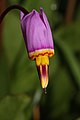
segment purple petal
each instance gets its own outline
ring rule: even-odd
[[[20,12],[20,19],[22,20],[24,16],[24,13],[22,12]]]
[[[54,50],[54,47],[52,35],[50,26],[47,18],[45,14],[43,9],[41,8],[40,7],[40,11],[44,21],[47,27],[47,32],[48,36],[46,37],[48,37],[49,45],[53,47]]]
[[[45,15],[42,9],[41,10],[41,17],[40,14],[35,10],[34,10],[30,13],[29,14],[24,16],[25,15],[21,13],[21,25],[24,38],[28,52],[32,52],[36,50],[45,49],[53,49],[53,43],[51,31],[49,25],[49,24]]]

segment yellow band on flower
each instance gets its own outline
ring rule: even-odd
[[[49,60],[48,56],[44,55],[45,56],[38,56],[36,59],[36,64],[37,66],[42,65],[49,65]]]
[[[39,56],[44,56],[45,55],[51,57],[54,55],[54,50],[52,49],[40,49],[42,50],[37,50],[33,52],[31,52],[29,53],[29,57],[33,60]]]

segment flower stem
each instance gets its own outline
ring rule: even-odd
[[[2,24],[4,23],[0,24],[0,57],[3,51],[3,42],[2,44],[3,40],[2,42],[3,36],[3,30],[4,24]],[[0,0],[0,13],[5,9],[6,5],[6,0]]]
[[[6,14],[13,9],[17,9],[22,11],[24,14],[28,14],[29,12],[24,8],[18,5],[13,5],[11,6],[10,6],[3,11],[0,15],[0,23],[1,23]]]

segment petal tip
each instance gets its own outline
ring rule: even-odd
[[[42,7],[40,7],[40,11],[44,11]]]
[[[34,14],[38,13],[34,8],[32,11]]]
[[[25,14],[21,11],[20,14],[20,19],[22,20]]]
[[[42,16],[44,11],[44,10],[41,6],[40,8],[40,12]]]

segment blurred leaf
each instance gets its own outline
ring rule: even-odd
[[[71,49],[69,48],[67,44],[65,44],[65,42],[61,40],[56,39],[56,41],[55,41],[58,46],[60,49],[65,61],[66,61],[68,66],[70,69],[72,74],[75,79],[75,83],[76,83],[78,88],[80,89],[80,69],[78,63],[76,59],[72,53]]]
[[[80,51],[80,39],[79,41],[80,35],[80,22],[78,21],[74,23],[73,23],[70,25],[62,28],[58,30],[55,34],[55,38],[57,38],[59,40],[63,40],[65,43],[66,45],[66,42],[70,49],[71,49],[75,52],[76,51]],[[53,34],[54,36],[54,33]]]
[[[18,120],[18,116],[19,114],[21,117],[21,118],[19,117],[20,119],[19,120],[27,120],[22,118],[24,118],[25,118],[25,116],[22,112],[27,106],[28,108],[29,103],[30,105],[30,101],[29,97],[22,95],[20,96],[15,96],[9,97],[11,96],[7,96],[1,101],[0,102],[0,120]],[[5,116],[4,114],[5,112]],[[28,120],[28,118],[26,119]]]
[[[69,103],[71,99],[74,94],[75,91],[73,90],[75,90],[72,83],[70,79],[71,79],[67,69],[63,68],[59,69],[57,74],[58,74],[54,80],[53,85],[52,91],[53,89],[51,97],[52,97],[52,98],[51,102],[52,100],[51,104],[52,102],[52,107],[50,108],[54,108],[52,114],[49,116],[54,116],[54,118],[57,118],[57,115],[59,117],[60,116],[64,117],[64,115],[66,115],[69,110],[69,106],[70,108],[69,104],[71,103]],[[55,80],[56,78],[56,82]],[[53,78],[52,79],[53,81]]]
[[[58,54],[56,49],[55,48],[55,53],[53,57],[51,58],[50,59],[49,74],[49,75],[55,77],[58,71],[60,66],[60,62]]]
[[[10,83],[9,78],[9,70],[6,57],[4,53],[2,54],[4,55],[0,55],[0,99],[4,97],[8,92],[9,88],[9,81]]]
[[[80,118],[75,119],[78,120],[80,120]]]
[[[11,13],[9,13],[6,17],[4,21],[5,21],[4,34],[4,48],[6,52],[7,58],[8,56],[9,65],[12,66],[12,64],[13,64],[17,54],[18,54],[21,44],[25,45],[24,44],[24,41],[22,41],[22,35],[20,26],[20,22],[17,16],[18,15],[14,15],[12,11]],[[14,12],[16,13],[16,11]]]
[[[8,4],[18,4],[19,2],[19,0],[15,1],[17,0],[7,0]]]
[[[34,92],[38,86],[40,82],[39,83],[39,78],[38,78],[36,69],[35,65],[33,61],[29,61],[26,57],[26,51],[24,51],[23,55],[18,62],[13,71],[14,71],[13,74],[12,78],[12,82],[11,89],[12,93],[16,93],[17,92],[22,93],[23,92],[34,93]]]

